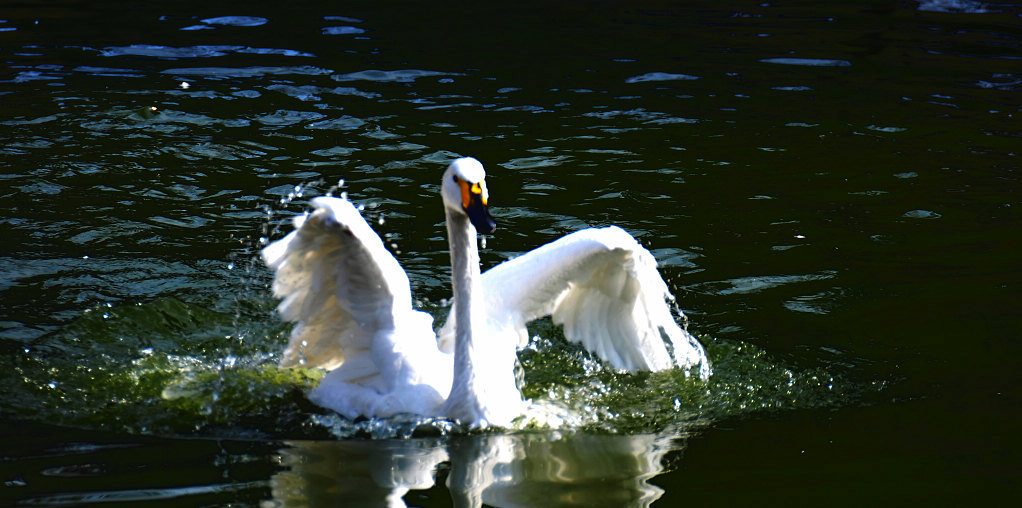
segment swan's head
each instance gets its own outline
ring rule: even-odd
[[[474,158],[466,157],[457,159],[450,164],[444,174],[441,189],[441,193],[446,207],[454,213],[460,213],[466,215],[479,233],[486,234],[492,233],[496,227],[496,223],[490,215],[487,206],[488,194],[485,181],[485,171],[481,163]]]

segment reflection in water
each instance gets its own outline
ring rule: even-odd
[[[292,447],[281,450],[282,463],[290,468],[270,479],[274,499],[284,506],[306,505],[405,506],[402,498],[410,489],[427,489],[433,486],[437,465],[448,459],[447,451],[440,440],[408,439],[410,440],[313,442],[301,441],[289,443]]]
[[[437,483],[438,475],[447,474],[446,485],[456,506],[564,506],[648,506],[660,497],[663,490],[647,481],[662,471],[662,458],[668,451],[681,449],[684,443],[677,439],[685,433],[672,432],[660,434],[611,435],[544,433],[462,436],[448,438],[359,441],[297,441],[281,451],[283,465],[289,469],[275,475],[271,482],[273,498],[279,506],[309,505],[406,506],[403,497],[411,490],[429,489]]]

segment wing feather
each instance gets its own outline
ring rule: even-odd
[[[387,250],[380,239],[350,202],[340,198],[320,197],[312,200],[313,211],[295,219],[295,230],[282,239],[271,244],[262,251],[264,262],[276,272],[272,288],[275,296],[283,298],[277,309],[283,319],[296,323],[280,362],[281,366],[292,366],[300,363],[332,369],[343,363],[346,354],[367,353],[372,346],[373,337],[378,331],[395,327],[395,316],[411,311],[411,297],[408,279],[395,258]]]
[[[526,323],[550,314],[556,324],[562,325],[567,339],[581,344],[618,369],[630,371],[698,367],[703,378],[709,375],[709,363],[699,342],[678,325],[670,309],[674,299],[656,268],[656,259],[623,229],[611,227],[578,231],[492,268],[482,275],[483,290],[489,306],[489,314],[497,326],[515,328],[520,341],[527,340]]]

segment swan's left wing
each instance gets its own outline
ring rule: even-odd
[[[349,201],[331,197],[317,197],[311,201],[313,212],[294,218],[295,231],[266,247],[261,253],[266,264],[275,271],[273,293],[283,299],[277,308],[283,319],[297,323],[280,362],[281,366],[294,366],[304,359],[304,365],[330,370],[338,366],[353,352],[367,352],[379,330],[391,330],[404,323],[395,322],[395,316],[411,314],[411,299],[408,279],[395,258],[386,249],[380,239]],[[379,366],[367,361],[362,363],[365,378],[375,373]],[[428,332],[431,328],[427,324],[421,327]],[[395,345],[387,349],[400,349]]]
[[[566,339],[580,343],[618,369],[630,371],[699,367],[700,377],[707,378],[711,370],[703,346],[676,322],[671,310],[674,299],[656,268],[655,258],[623,229],[611,227],[578,231],[492,268],[482,275],[482,283],[490,318],[499,322],[498,327],[514,327],[522,346],[527,338],[525,323],[550,314],[555,324],[563,325]]]

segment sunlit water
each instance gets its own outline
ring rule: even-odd
[[[116,4],[0,9],[0,53],[9,71],[0,78],[3,172],[0,176],[0,368],[2,372],[0,498],[30,504],[137,502],[336,504],[644,505],[732,495],[759,502],[777,470],[822,486],[810,496],[829,500],[847,484],[879,471],[902,482],[875,486],[877,497],[900,500],[913,491],[993,494],[1017,476],[1017,440],[1003,421],[1018,422],[1015,374],[1018,287],[1019,9],[1012,4],[936,1],[852,6],[715,3],[698,8],[554,8],[466,11],[435,5],[396,10],[362,5],[344,13],[303,6],[279,12],[272,4],[210,7],[186,2],[127,10]],[[449,270],[437,181],[446,161],[463,154],[486,163],[497,230],[482,252],[484,268],[582,227],[618,223],[650,249],[714,366],[707,382],[675,372],[620,374],[565,339],[548,320],[532,325],[530,346],[521,353],[527,397],[559,414],[556,426],[468,435],[445,420],[347,420],[313,406],[303,394],[323,373],[275,366],[289,329],[277,319],[258,249],[283,234],[311,196],[343,193],[356,202],[409,273],[418,306],[443,321],[449,296]],[[921,472],[904,478],[899,463]]]

